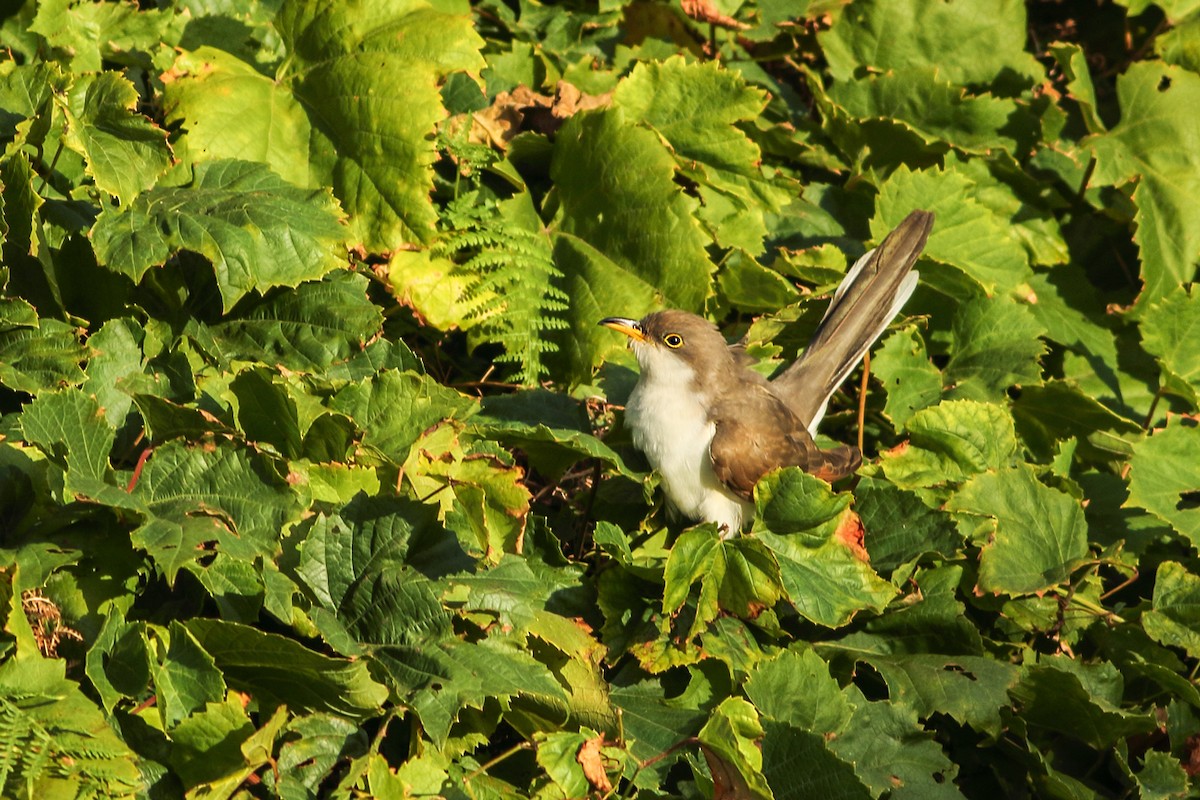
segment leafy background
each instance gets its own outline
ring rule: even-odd
[[[542,5],[530,0],[182,0],[174,2],[9,1],[0,5],[0,119],[3,261],[0,309],[0,795],[15,797],[776,797],[1186,797],[1200,768],[1200,426],[1200,301],[1191,288],[1200,251],[1200,9],[1190,0],[1019,2],[1015,0],[608,0]],[[867,466],[844,487],[784,469],[759,483],[753,532],[724,542],[709,525],[683,530],[655,505],[654,479],[622,429],[621,406],[637,376],[628,351],[597,319],[673,306],[709,315],[772,371],[801,348],[846,266],[916,207],[936,212],[917,294],[876,350],[866,403]],[[825,433],[853,441],[855,396],[838,394]]]

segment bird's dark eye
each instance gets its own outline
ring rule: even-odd
[[[684,340],[682,336],[676,333],[669,333],[664,335],[662,340],[667,346],[673,349],[676,349],[680,347],[684,344]]]

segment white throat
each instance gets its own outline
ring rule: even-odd
[[[692,520],[712,521],[726,528],[724,535],[731,536],[739,533],[744,519],[752,517],[754,506],[734,495],[718,480],[713,472],[709,450],[716,426],[709,418],[705,405],[703,381],[697,382],[692,368],[680,358],[660,347],[635,343],[634,350],[641,368],[640,378],[626,405],[626,422],[631,430],[634,442],[660,474],[665,493],[677,510]]]

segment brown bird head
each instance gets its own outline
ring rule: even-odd
[[[714,325],[699,316],[679,310],[665,310],[650,314],[637,321],[627,318],[611,317],[601,320],[600,324],[630,336],[631,344],[645,379],[663,380],[686,385],[694,379],[701,383],[735,368],[737,364],[726,342]]]

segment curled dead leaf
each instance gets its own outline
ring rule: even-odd
[[[611,93],[592,95],[581,92],[576,86],[560,80],[553,96],[536,93],[526,85],[519,86],[510,92],[500,92],[490,106],[471,115],[471,128],[469,137],[472,142],[489,145],[504,150],[511,139],[521,132],[530,131],[552,136],[566,119],[582,111],[606,107],[611,104]]]
[[[602,793],[609,793],[613,788],[605,769],[601,749],[604,743],[602,735],[590,738],[584,742],[576,756],[576,760],[580,765],[586,778],[595,790]]]
[[[751,26],[721,13],[719,9],[709,0],[682,0],[682,9],[686,15],[698,21],[733,30],[744,30],[750,28]]]

